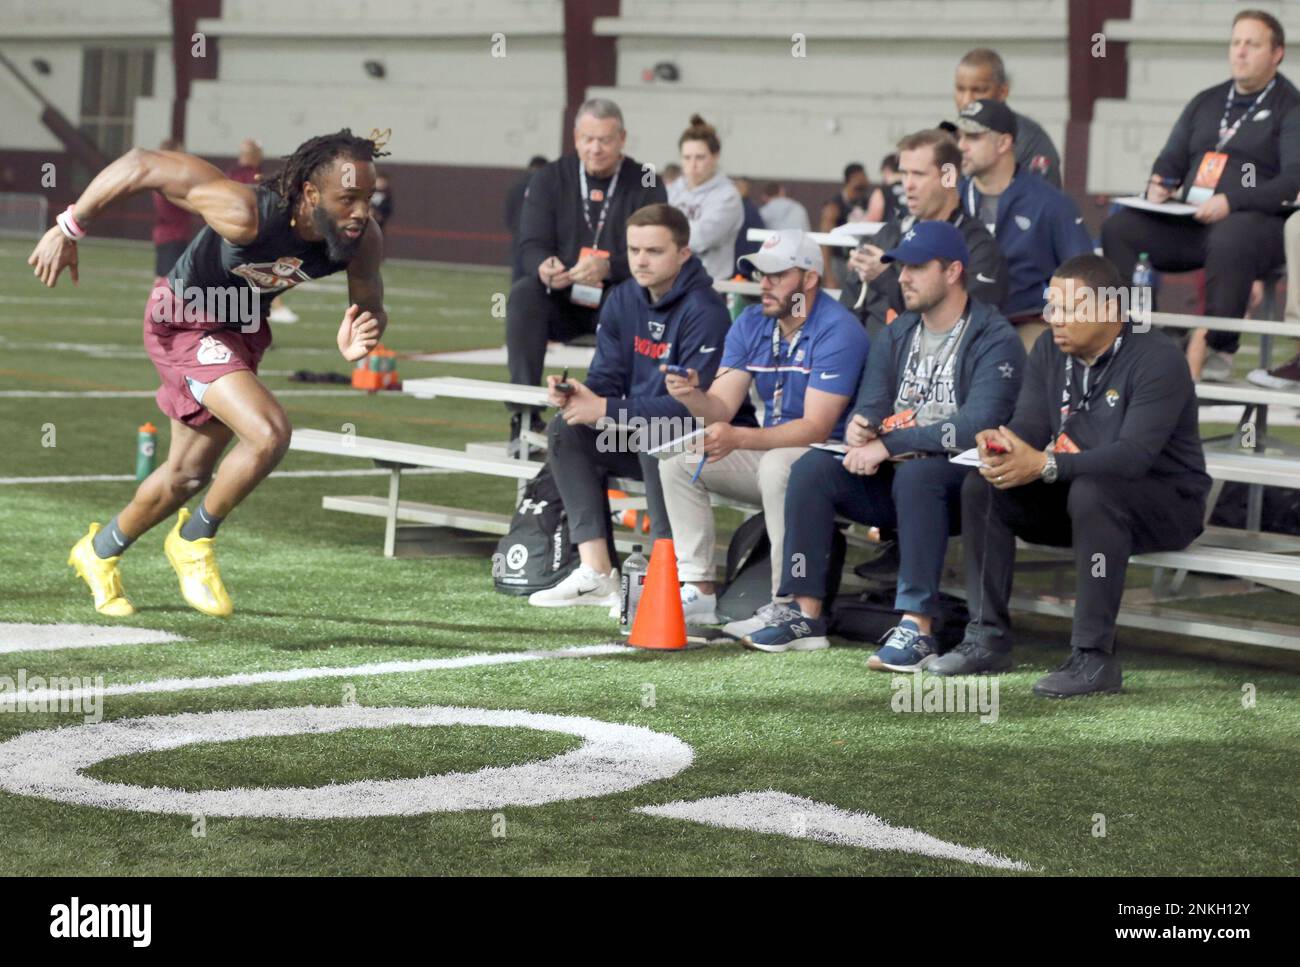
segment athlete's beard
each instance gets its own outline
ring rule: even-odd
[[[326,243],[329,260],[336,262],[349,262],[354,258],[368,226],[362,228],[362,234],[355,239],[347,238],[320,205],[312,209],[310,217],[313,227],[323,236]]]

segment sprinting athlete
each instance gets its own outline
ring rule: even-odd
[[[211,616],[229,616],[233,607],[217,567],[213,540],[222,521],[277,466],[290,444],[291,426],[282,406],[256,375],[259,361],[273,339],[266,318],[273,297],[300,283],[346,269],[350,302],[338,330],[337,345],[345,360],[362,359],[376,346],[387,324],[381,275],[382,234],[370,215],[378,144],[344,130],[308,140],[295,151],[278,177],[261,185],[234,182],[204,160],[184,153],[134,149],[105,168],[41,239],[28,261],[43,284],[53,288],[65,267],[78,282],[77,242],[111,203],[154,189],[177,205],[202,217],[206,224],[149,297],[144,316],[144,345],[161,378],[156,402],[172,423],[167,461],[141,483],[130,503],[103,528],[95,522],[72,549],[68,562],[91,589],[97,612],[118,618],[135,613],[123,587],[119,565],[125,550],[155,525],[180,511],[164,542],[165,555],[179,577],[182,596],[194,608]],[[212,480],[192,517],[184,505]],[[238,440],[213,477],[213,470],[233,438]]]

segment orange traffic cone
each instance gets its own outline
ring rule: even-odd
[[[687,646],[686,629],[682,607],[673,541],[669,539],[657,539],[654,544],[647,573],[645,585],[631,633],[626,641],[630,645],[647,649],[682,650]]]

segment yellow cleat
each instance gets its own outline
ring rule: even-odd
[[[180,530],[191,515],[187,509],[181,508],[177,523],[165,539],[164,546],[166,557],[178,576],[182,595],[190,606],[208,615],[222,617],[230,615],[233,610],[233,605],[221,579],[215,556],[215,538],[205,538],[189,541],[181,537]]]
[[[126,617],[135,614],[135,608],[125,595],[119,569],[120,555],[105,559],[98,556],[93,547],[93,538],[102,527],[97,523],[91,523],[88,532],[73,546],[67,562],[86,583],[92,592],[96,611],[101,614],[113,617]]]

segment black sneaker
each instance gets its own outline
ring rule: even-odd
[[[971,639],[964,639],[957,647],[931,662],[927,669],[931,674],[944,675],[962,675],[996,673],[1007,671],[1012,667],[1012,659],[1009,651],[990,649]]]
[[[1068,660],[1054,671],[1040,679],[1033,687],[1034,693],[1044,697],[1063,698],[1100,693],[1119,693],[1122,689],[1122,675],[1120,663],[1114,656],[1100,651],[1074,648]]]

